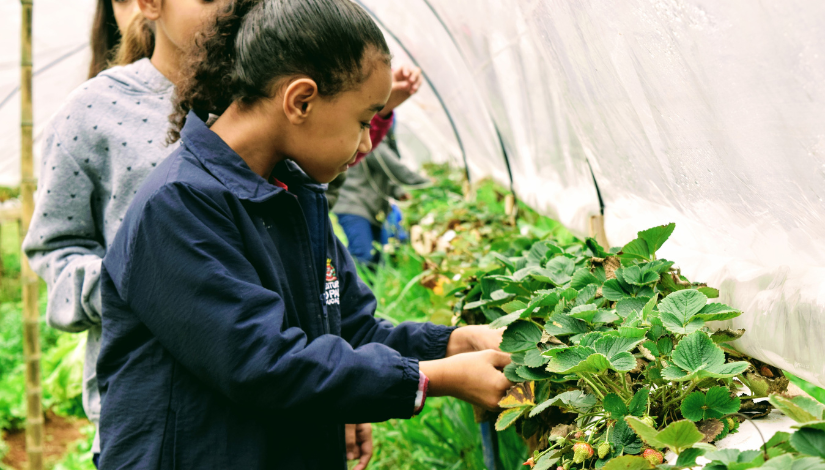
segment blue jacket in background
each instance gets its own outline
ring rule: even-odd
[[[101,425],[101,468],[202,469],[346,469],[343,424],[411,417],[418,384],[418,361],[443,358],[452,328],[407,322],[396,327],[373,317],[377,302],[368,287],[359,279],[346,249],[333,234],[322,189],[290,161],[280,163],[273,176],[288,185],[288,191],[264,180],[191,112],[182,133],[183,145],[155,169],[138,192],[103,263],[101,282],[103,309],[103,340],[97,369],[102,399]]]

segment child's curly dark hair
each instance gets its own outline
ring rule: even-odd
[[[233,0],[218,13],[213,23],[199,35],[176,90],[173,113],[170,117],[169,143],[178,141],[189,110],[205,120],[209,114],[222,114],[235,100],[247,104],[270,95],[273,83],[280,78],[304,74],[316,81],[320,95],[332,96],[363,82],[370,72],[362,67],[365,53],[370,48],[376,49],[387,64],[390,59],[389,49],[379,28],[364,10],[349,0]]]

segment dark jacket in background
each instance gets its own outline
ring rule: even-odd
[[[346,469],[343,424],[411,417],[418,384],[418,361],[443,357],[452,328],[407,322],[396,327],[373,317],[376,299],[357,275],[347,251],[332,232],[322,185],[315,184],[291,161],[278,164],[274,177],[288,185],[288,191],[264,180],[191,112],[182,134],[183,145],[155,169],[138,192],[103,263],[101,282],[103,309],[103,342],[97,369],[102,398],[101,432],[102,469]]]

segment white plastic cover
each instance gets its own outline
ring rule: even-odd
[[[39,139],[45,124],[70,92],[86,79],[91,56],[88,44],[95,4],[95,0],[36,0],[34,4],[33,21],[33,63],[34,79],[33,102],[35,145],[35,159],[39,162]],[[20,44],[21,6],[19,0],[0,0],[0,44],[4,45],[0,51],[0,186],[17,186],[20,180],[19,156],[20,152]],[[39,170],[39,164],[35,164],[35,171]]]
[[[678,261],[687,276],[722,288],[722,300],[746,312],[732,323],[749,331],[738,345],[745,352],[825,386],[825,135],[825,3],[817,0],[769,0],[756,3],[748,0],[554,0],[362,0],[416,57],[437,88],[450,96],[474,88],[482,94],[479,100],[501,134],[511,162],[517,196],[581,234],[587,232],[586,217],[599,211],[587,163],[591,164],[604,200],[607,234],[615,246],[631,240],[637,230],[676,221],[677,230],[660,255]],[[486,152],[467,156],[500,182],[503,178],[487,140],[482,143]],[[456,110],[454,117],[479,135],[490,128],[475,115]]]

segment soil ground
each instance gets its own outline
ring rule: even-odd
[[[65,418],[48,413],[46,417],[44,440],[44,462],[53,462],[58,460],[64,455],[71,444],[85,437],[80,430],[90,424],[86,419]],[[9,446],[10,450],[3,460],[3,464],[15,470],[23,470],[27,468],[27,455],[25,449],[25,430],[11,432],[3,431],[3,438]]]

